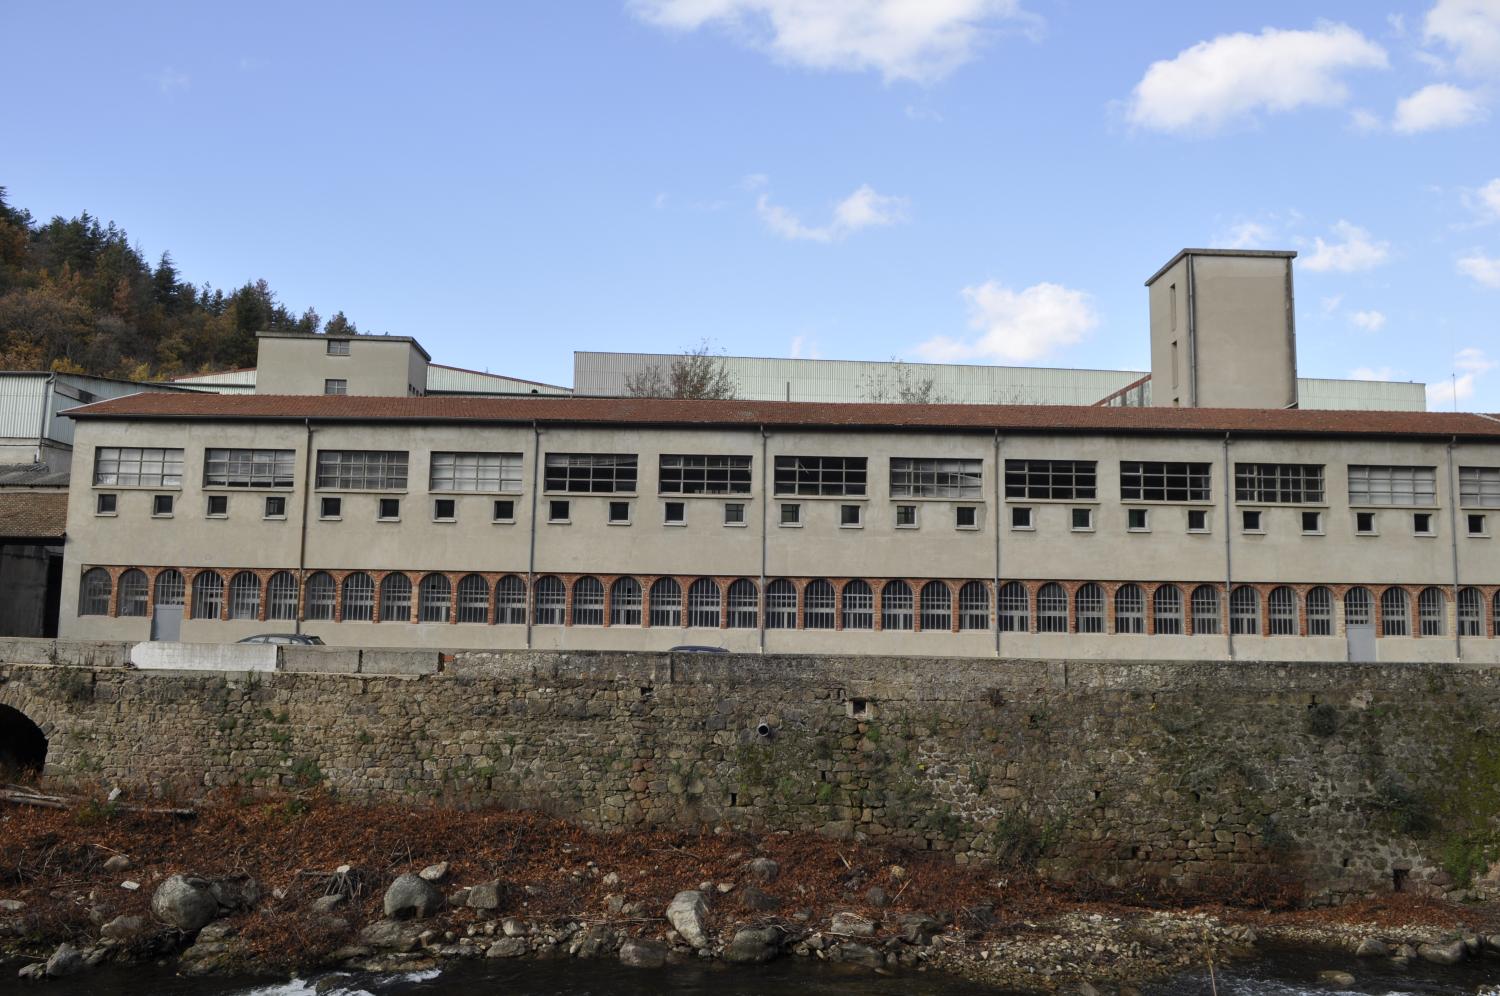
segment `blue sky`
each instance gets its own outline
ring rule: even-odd
[[[674,351],[706,338],[732,354],[925,359],[1136,369],[1147,366],[1145,278],[1182,246],[1295,248],[1301,373],[1429,381],[1433,406],[1465,408],[1500,408],[1500,0],[1222,4],[996,0],[669,0],[447,4],[84,4],[9,2],[0,91],[8,94],[0,174],[12,202],[42,217],[88,210],[119,222],[151,257],[169,248],[186,278],[223,287],[264,276],[292,309],[344,310],[362,329],[418,336],[439,361],[568,384],[574,349]]]

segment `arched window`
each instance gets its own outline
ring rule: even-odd
[[[229,588],[229,618],[234,619],[244,619],[253,620],[258,618],[260,605],[260,581],[256,575],[248,571],[240,571],[232,577]]]
[[[1445,631],[1446,600],[1442,590],[1436,587],[1426,587],[1419,593],[1418,604],[1420,630],[1421,636],[1443,636]]]
[[[536,580],[534,590],[534,622],[538,625],[565,625],[566,593],[564,584],[557,576],[547,575]]]
[[[1346,626],[1373,625],[1373,596],[1369,589],[1362,587],[1349,588],[1344,597],[1345,617]]]
[[[768,583],[766,591],[766,628],[771,629],[795,629],[797,624],[797,592],[792,582],[785,579],[775,579]],[[734,619],[735,607],[734,591],[731,587],[730,601],[731,605],[731,626],[737,625]]]
[[[1137,584],[1125,584],[1116,591],[1115,602],[1116,633],[1124,634],[1143,634],[1145,630],[1145,599],[1143,591]]]
[[[1308,636],[1330,636],[1334,635],[1333,598],[1330,589],[1319,585],[1309,590],[1306,597]]]
[[[306,588],[306,620],[334,620],[336,584],[331,575],[326,572],[320,571],[308,576]],[[373,587],[368,575],[363,575],[368,586],[367,604],[373,603]],[[348,597],[348,587],[346,581],[345,613],[344,618],[349,620]]]
[[[848,630],[869,630],[873,628],[874,616],[874,599],[873,592],[869,584],[863,580],[855,579],[847,582],[842,589],[842,628]]]
[[[1467,587],[1460,590],[1457,608],[1458,631],[1460,636],[1483,636],[1483,596],[1477,588]],[[122,578],[122,590],[124,584]]]
[[[457,599],[458,603],[457,618],[458,623],[484,623],[488,622],[489,594],[488,585],[485,579],[477,574],[468,574],[460,579],[457,589]]]
[[[701,628],[718,628],[720,621],[720,587],[710,578],[698,578],[689,588],[687,601],[688,617],[687,626]]]
[[[112,581],[107,571],[102,568],[93,568],[83,573],[80,580],[80,591],[78,610],[78,615],[108,615],[110,600],[112,592]]]
[[[1293,636],[1298,635],[1297,597],[1293,589],[1288,586],[1278,586],[1272,590],[1268,597],[1268,603],[1270,634],[1274,636]]]
[[[580,626],[602,626],[604,622],[604,610],[605,594],[603,584],[596,577],[587,576],[575,579],[573,591],[572,624]]]
[[[435,573],[425,575],[421,580],[418,589],[419,606],[419,622],[445,623],[450,622],[452,590],[450,582],[446,575]]]
[[[525,625],[527,611],[526,600],[526,582],[517,575],[505,575],[495,583],[495,597],[496,623],[500,625]]]
[[[1037,632],[1042,633],[1067,633],[1069,628],[1068,623],[1068,597],[1065,587],[1055,582],[1050,582],[1041,586],[1037,596]]]
[[[1075,596],[1075,603],[1077,615],[1077,629],[1078,633],[1102,634],[1106,632],[1104,607],[1105,599],[1103,587],[1096,583],[1088,583],[1079,588]]]
[[[887,582],[882,591],[882,629],[887,630],[913,630],[913,594],[911,589],[904,581],[894,580]]]
[[[642,590],[639,582],[634,577],[624,576],[616,579],[611,586],[610,613],[612,626],[640,626],[642,622]]]
[[[1238,635],[1260,635],[1260,615],[1259,594],[1255,588],[1245,585],[1234,587],[1230,596],[1231,633]]]
[[[193,603],[191,617],[195,619],[218,619],[221,614],[223,599],[223,578],[215,571],[200,571],[193,577]]]
[[[356,572],[345,577],[343,584],[342,621],[372,621],[374,616],[376,593],[376,585],[371,575],[363,572]],[[385,615],[386,609],[382,607],[382,619],[386,621],[405,621],[407,617],[404,609],[398,619],[387,619]],[[332,618],[332,599],[330,590],[330,605],[328,618]],[[407,583],[409,596],[409,581]]]
[[[951,629],[952,622],[951,609],[951,591],[946,583],[939,581],[930,581],[921,588],[920,600],[921,624],[923,631],[947,631]]]
[[[728,596],[728,617],[727,622],[729,628],[754,628],[758,625],[759,611],[758,589],[755,583],[745,579],[738,579],[729,585]],[[789,593],[791,601],[790,624],[777,628],[795,628],[795,589],[790,582],[782,581]],[[772,625],[768,609],[767,626]],[[782,620],[787,618],[783,613]]]
[[[274,620],[293,620],[297,619],[298,595],[297,577],[289,571],[281,571],[272,575],[267,584],[267,618]]]
[[[412,593],[412,585],[408,576],[401,573],[387,574],[382,580],[380,591],[380,622],[395,622],[403,623],[411,621]]]
[[[1383,590],[1381,598],[1382,636],[1406,636],[1410,634],[1409,615],[1409,599],[1405,590],[1396,586]]]
[[[1221,632],[1220,601],[1218,588],[1204,583],[1193,590],[1190,601],[1193,631],[1194,635],[1215,635]]]
[[[681,587],[675,579],[667,577],[657,578],[650,588],[650,621],[652,627],[680,627],[682,623],[683,595]]]
[[[804,590],[804,625],[806,629],[834,630],[836,621],[836,596],[832,584],[826,580],[818,579],[809,583]]]
[[[1154,632],[1158,635],[1183,635],[1184,629],[1183,600],[1181,591],[1176,585],[1167,584],[1158,586],[1153,594],[1153,616]]]
[[[959,590],[959,629],[964,630],[988,630],[990,626],[988,587],[981,581],[968,581]]]
[[[145,573],[137,569],[126,570],[120,577],[118,589],[118,615],[124,617],[146,617],[149,587]]]
[[[184,577],[180,572],[174,569],[167,569],[158,574],[155,581],[155,604],[159,606],[182,606],[185,602],[185,595],[186,589]]]
[[[997,600],[999,629],[1003,632],[1029,632],[1029,603],[1028,592],[1020,582],[1011,581],[1001,587]]]

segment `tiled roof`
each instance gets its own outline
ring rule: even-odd
[[[1469,413],[1067,406],[1051,405],[927,405],[554,397],[394,397],[237,395],[142,393],[71,409],[64,413],[76,418],[339,421],[352,422],[454,422],[641,425],[718,427],[891,428],[1019,432],[1090,432],[1303,435],[1335,435],[1500,438],[1500,419]]]
[[[60,538],[64,536],[67,510],[68,494],[62,491],[34,492],[19,491],[15,492],[0,492],[0,537],[24,539]]]

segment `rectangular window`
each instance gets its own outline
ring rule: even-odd
[[[1356,533],[1362,535],[1372,535],[1376,534],[1376,514],[1373,512],[1356,512],[1355,517],[1356,529]]]
[[[379,498],[378,503],[378,519],[384,521],[394,521],[400,519],[400,500],[395,498]]]
[[[860,527],[862,523],[862,506],[845,504],[840,506],[840,526],[851,528]]]
[[[1127,512],[1127,530],[1134,532],[1143,532],[1148,531],[1149,517],[1149,510],[1144,508],[1129,508]],[[1190,529],[1191,527],[1191,512],[1190,514]]]
[[[95,466],[93,482],[95,486],[181,487],[183,472],[183,448],[138,448],[100,447],[95,450]]]
[[[1034,500],[1083,500],[1096,498],[1096,463],[1092,461],[1048,460],[1006,460],[1005,465],[1005,493],[1007,498]]]
[[[493,502],[493,510],[492,515],[493,521],[500,522],[513,522],[515,517],[514,501],[508,499],[504,500],[497,500]]]
[[[1242,513],[1242,527],[1244,532],[1251,533],[1256,533],[1263,532],[1263,512],[1259,510],[1244,510]]]
[[[1305,511],[1301,513],[1302,533],[1309,535],[1319,535],[1323,533],[1322,520],[1322,513],[1317,511]]]
[[[630,511],[630,501],[610,501],[608,505],[608,524],[629,524],[631,520]]]
[[[1120,465],[1121,500],[1130,501],[1187,502],[1209,501],[1211,497],[1211,463],[1200,463],[1122,461]]]
[[[280,519],[286,517],[286,499],[282,496],[266,496],[264,503],[264,518],[271,519]]]
[[[801,524],[800,512],[801,506],[795,503],[784,503],[780,505],[780,524],[783,526],[797,526]]]
[[[1487,535],[1487,518],[1486,514],[1473,513],[1466,515],[1467,525],[1467,531],[1470,536],[1483,536]]]
[[[637,456],[633,454],[588,454],[548,453],[545,457],[545,490],[555,492],[582,493],[632,493],[636,491],[637,479]]]
[[[113,494],[100,494],[96,496],[96,515],[113,515],[117,514],[117,495]]]
[[[1420,512],[1413,514],[1412,520],[1414,534],[1420,536],[1435,536],[1435,529],[1432,513]]]
[[[328,339],[326,346],[326,354],[332,356],[346,356],[350,355],[350,340],[346,339]]]
[[[319,450],[317,456],[316,487],[320,489],[355,490],[406,490],[408,477],[408,454],[404,451],[344,450]]]
[[[1500,467],[1459,467],[1460,500],[1462,505],[1486,507],[1500,507]]]
[[[1349,502],[1355,505],[1435,505],[1435,467],[1402,466],[1349,465],[1348,470]]]
[[[745,504],[736,502],[724,503],[724,524],[734,526],[745,525]]]
[[[955,511],[955,527],[959,529],[977,529],[977,508],[973,506],[956,506]]]
[[[1029,530],[1034,528],[1033,521],[1033,510],[1028,507],[1012,507],[1011,512],[1011,529],[1016,530]]]
[[[325,379],[324,384],[324,395],[330,395],[343,396],[348,394],[348,385],[346,379]]]
[[[1073,531],[1093,531],[1093,510],[1089,508],[1073,508],[1071,512],[1071,527]]]
[[[549,522],[560,523],[566,523],[570,521],[570,501],[566,500],[551,500],[549,503]]]
[[[699,455],[661,455],[659,459],[659,494],[704,495],[749,494],[751,490],[751,456]]]
[[[1205,533],[1209,531],[1208,513],[1206,509],[1190,509],[1187,516],[1188,532]]]
[[[982,460],[976,459],[894,458],[890,458],[890,493],[892,497],[912,497],[976,499],[982,497]]]
[[[678,501],[670,501],[663,504],[663,520],[665,524],[674,525],[685,525],[685,515],[686,503]]]
[[[916,505],[896,505],[895,525],[899,528],[916,528],[918,524]]]
[[[224,495],[209,495],[207,498],[207,515],[210,517],[227,517],[228,505],[228,496]]]
[[[159,494],[153,496],[152,516],[161,517],[168,517],[173,514],[174,502],[174,496],[169,494]]]
[[[325,519],[338,519],[341,517],[342,505],[342,499],[335,497],[322,497],[320,500],[320,518]]]
[[[433,507],[433,518],[437,521],[456,521],[456,500],[449,498],[439,498],[434,500]]]
[[[294,450],[209,448],[205,450],[204,487],[253,488],[292,488],[294,483]]]
[[[1236,463],[1236,501],[1256,503],[1321,503],[1324,499],[1324,469],[1322,465],[1297,464],[1256,464]]]
[[[867,460],[862,457],[777,456],[775,460],[774,481],[775,494],[782,495],[835,496],[865,496],[867,487]]]
[[[478,452],[435,452],[431,454],[429,491],[450,491],[503,493],[520,492],[522,488],[522,457],[520,453]]]

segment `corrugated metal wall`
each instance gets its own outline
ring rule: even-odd
[[[1426,385],[1421,383],[1298,378],[1299,407],[1306,409],[1329,410],[1361,410],[1426,411]]]
[[[49,376],[45,373],[0,375],[0,439],[17,440],[36,440],[42,427],[42,402]]]

